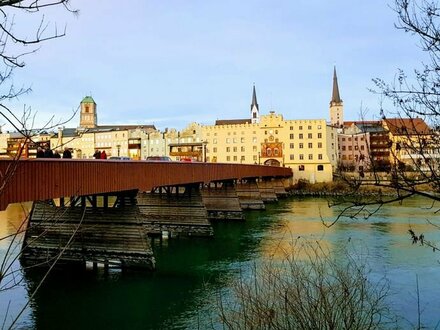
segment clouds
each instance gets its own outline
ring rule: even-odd
[[[360,102],[372,109],[377,108],[378,98],[367,91],[371,78],[379,76],[391,80],[396,67],[412,67],[418,63],[418,50],[409,37],[394,29],[393,24],[395,15],[384,1],[253,1],[131,1],[129,6],[112,0],[104,1],[76,0],[71,4],[82,11],[77,19],[66,13],[57,16],[57,21],[66,22],[68,29],[67,37],[45,44],[38,53],[30,58],[26,68],[16,73],[16,83],[33,85],[33,92],[17,101],[31,105],[37,109],[51,109],[55,114],[64,115],[77,106],[84,95],[92,93],[98,105],[98,114],[101,124],[126,123],[141,120],[156,122],[159,128],[172,127],[180,128],[192,121],[214,122],[218,118],[240,118],[249,116],[252,82],[256,83],[260,109],[264,114],[273,108],[289,119],[302,118],[328,118],[328,103],[330,99],[333,64],[337,65],[341,95],[344,101],[346,119],[356,119]]]

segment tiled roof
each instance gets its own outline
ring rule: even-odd
[[[430,134],[431,130],[424,120],[420,118],[393,118],[389,119],[384,119],[387,129],[394,135],[411,135],[426,134]]]
[[[232,119],[230,120],[216,120],[215,124],[216,126],[223,125],[229,125],[244,124],[251,123],[251,119]]]

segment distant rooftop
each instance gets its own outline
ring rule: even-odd
[[[82,103],[95,103],[94,98],[93,100],[92,96],[85,96],[81,102]]]
[[[216,126],[223,125],[231,125],[244,124],[251,123],[251,119],[232,119],[230,120],[216,120],[215,124]]]

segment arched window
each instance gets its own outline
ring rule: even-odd
[[[279,151],[278,148],[274,148],[274,156],[278,156],[279,155]]]
[[[267,156],[270,157],[272,155],[272,151],[271,148],[267,148],[266,151]]]

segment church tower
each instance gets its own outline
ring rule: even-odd
[[[330,119],[331,125],[336,127],[340,127],[342,126],[344,121],[343,116],[343,102],[340,97],[338,83],[337,78],[336,69],[334,66],[332,97],[330,103]]]
[[[253,124],[258,123],[259,123],[260,119],[259,112],[259,107],[257,101],[255,86],[254,84],[253,87],[253,91],[251,109],[251,121]]]
[[[88,96],[84,97],[80,104],[81,109],[80,116],[80,127],[83,128],[96,128],[97,126],[97,106],[94,100],[91,96]]]

